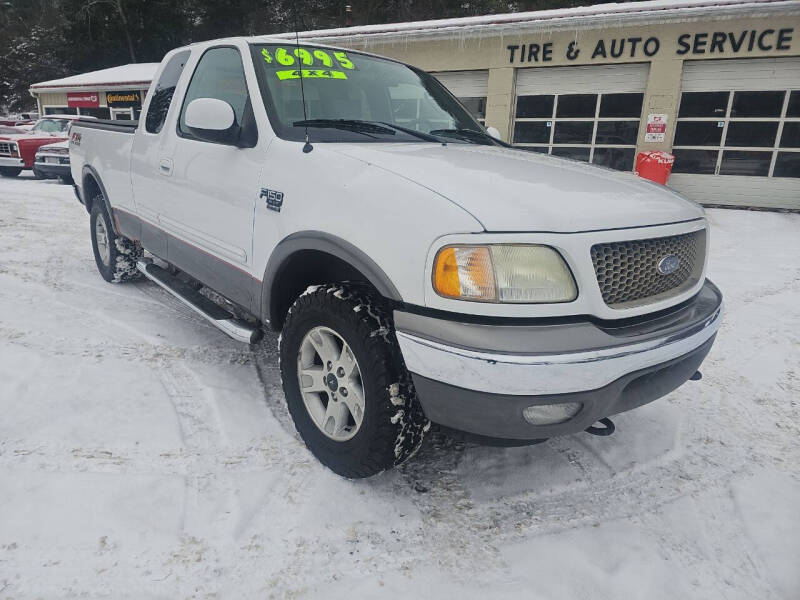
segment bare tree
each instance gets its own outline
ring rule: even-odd
[[[122,0],[89,0],[79,9],[79,14],[87,19],[90,18],[92,9],[100,5],[108,5],[115,9],[119,17],[126,39],[131,62],[133,63],[137,62],[136,55],[128,21],[123,5]]]

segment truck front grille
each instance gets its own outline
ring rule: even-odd
[[[0,155],[4,155],[9,156],[13,153],[17,152],[16,144],[8,142],[0,142]]]
[[[591,255],[599,286],[605,303],[612,308],[628,308],[653,303],[679,294],[689,289],[699,281],[704,267],[706,239],[706,231],[704,230],[667,237],[597,244],[591,247]],[[677,269],[664,275],[658,268],[664,258],[673,256],[678,258]],[[670,263],[675,267],[673,258]]]

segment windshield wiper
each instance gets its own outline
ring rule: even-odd
[[[455,137],[473,143],[488,145],[504,145],[503,143],[483,131],[459,128],[460,129],[444,129],[434,130],[430,132],[432,134],[448,137]]]
[[[344,130],[363,134],[374,138],[373,133],[388,135],[396,135],[392,129],[365,121],[342,119],[310,119],[292,122],[294,126],[314,128],[327,128]]]
[[[439,138],[433,135],[408,128],[385,122],[379,122],[380,124],[394,128],[394,129],[423,140],[442,144],[446,146],[446,141]]]
[[[375,134],[394,135],[398,131],[425,141],[446,144],[445,141],[432,135],[386,122],[362,120],[350,119],[310,119],[292,122],[294,126],[317,128],[327,128],[338,129],[360,133],[366,135]]]

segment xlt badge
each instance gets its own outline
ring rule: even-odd
[[[259,197],[266,199],[266,205],[268,209],[278,212],[280,212],[282,207],[284,196],[283,192],[262,188]]]

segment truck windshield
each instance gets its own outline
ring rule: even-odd
[[[262,93],[273,127],[281,138],[299,141],[304,139],[307,126],[311,141],[352,142],[441,142],[489,144],[495,143],[461,104],[432,76],[400,63],[354,52],[306,46],[268,44],[252,46],[252,54]],[[301,68],[305,98],[305,116],[300,87]]]

